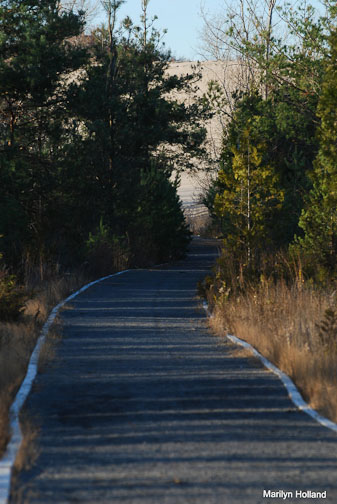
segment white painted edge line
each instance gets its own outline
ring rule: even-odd
[[[4,455],[0,462],[0,504],[7,504],[9,498],[11,474],[18,450],[22,441],[22,434],[19,422],[19,413],[25,401],[29,394],[38,371],[38,362],[40,351],[50,328],[54,321],[59,310],[67,303],[91,286],[115,276],[128,272],[129,270],[125,270],[103,277],[87,284],[63,300],[52,309],[47,320],[43,326],[35,347],[30,358],[25,378],[22,383],[10,408],[10,421],[11,437]]]
[[[297,408],[310,416],[323,426],[337,432],[337,424],[319,414],[306,403],[291,378],[274,365],[251,345],[245,341],[233,335],[227,334],[225,335],[232,343],[243,347],[248,350],[261,361],[264,366],[276,375],[277,375],[287,390],[291,400]],[[209,317],[213,316],[209,310],[208,305],[204,300],[203,307]]]

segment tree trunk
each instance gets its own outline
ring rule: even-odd
[[[265,87],[265,98],[267,99],[268,97],[269,91],[267,79],[267,75],[269,62],[270,58],[271,40],[272,30],[273,12],[275,7],[276,1],[277,0],[270,0],[269,2],[268,17],[267,32],[266,47],[266,71],[265,76],[266,80]]]

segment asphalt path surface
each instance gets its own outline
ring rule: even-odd
[[[55,359],[37,379],[26,405],[26,413],[39,427],[37,460],[30,468],[22,471],[13,483],[11,503],[57,504],[66,503],[180,504],[250,504],[278,502],[322,502],[337,503],[337,435],[295,409],[279,379],[251,359],[237,355],[232,344],[212,334],[207,327],[205,315],[196,296],[196,282],[204,277],[215,259],[216,247],[212,242],[195,240],[186,260],[167,266],[146,270],[134,270],[95,285],[73,300],[69,309],[62,312],[64,335]],[[263,498],[263,490],[293,492],[293,499]],[[295,491],[327,491],[327,499],[300,498]]]

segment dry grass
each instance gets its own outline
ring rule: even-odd
[[[25,410],[20,413],[20,424],[23,436],[23,440],[20,446],[17,456],[15,460],[13,475],[15,477],[16,474],[23,470],[27,470],[33,465],[39,454],[38,441],[38,435],[39,431],[38,422],[30,417]]]
[[[266,357],[291,377],[312,407],[331,419],[337,422],[337,315],[333,314],[336,303],[334,293],[322,290],[316,290],[297,281],[290,287],[283,280],[276,284],[264,281],[257,288],[248,290],[234,297],[219,296],[215,309],[212,324],[216,330],[229,332],[250,343]]]
[[[9,440],[9,423],[8,412],[11,402],[11,396],[8,392],[4,392],[0,394],[0,432],[2,435],[0,438],[0,453],[3,453]]]
[[[56,353],[57,344],[61,341],[62,337],[62,325],[58,316],[56,320],[50,329],[42,346],[40,351],[38,363],[38,368],[39,372],[44,372],[50,363],[54,361]]]
[[[45,322],[51,308],[63,299],[70,293],[91,280],[87,275],[81,274],[74,275],[69,275],[51,280],[39,287],[35,296],[26,303],[25,313],[25,317],[28,318],[34,319],[41,323]]]
[[[25,375],[31,354],[43,325],[47,318],[51,308],[73,291],[91,280],[83,274],[76,274],[50,280],[37,288],[34,297],[27,302],[24,312],[19,322],[5,323],[0,324],[0,457],[4,452],[9,436],[8,428],[9,424],[8,414],[10,405]],[[55,345],[59,333],[56,328],[52,330],[42,351],[40,363],[41,369],[53,358]]]

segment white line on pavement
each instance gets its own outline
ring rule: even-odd
[[[262,362],[264,366],[278,376],[287,390],[290,398],[294,405],[325,427],[337,432],[337,424],[319,414],[306,403],[302,397],[299,391],[289,376],[288,376],[257,351],[254,347],[245,341],[230,334],[226,334],[226,337],[235,344],[243,347],[248,350]],[[209,310],[208,305],[204,300],[203,306],[208,316],[212,318],[212,314]]]
[[[112,277],[128,272],[129,270],[125,270],[114,274],[103,277],[87,284],[54,307],[50,313],[48,318],[43,327],[32,354],[29,362],[26,375],[10,409],[10,421],[11,437],[4,456],[0,461],[0,504],[6,504],[9,498],[11,474],[15,459],[22,441],[22,434],[19,421],[19,414],[22,407],[29,394],[37,373],[38,367],[38,362],[40,351],[50,328],[53,323],[60,308],[84,291],[96,284]]]

